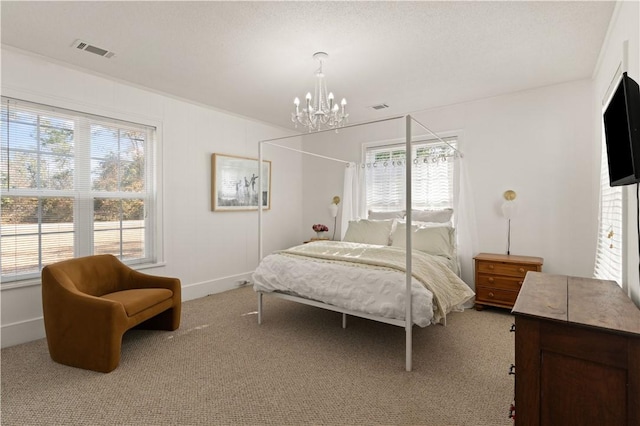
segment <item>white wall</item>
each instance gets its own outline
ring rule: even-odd
[[[594,98],[592,102],[595,114],[600,118],[602,113],[602,102],[618,67],[622,63],[623,49],[623,41],[628,40],[628,75],[636,81],[640,83],[640,2],[619,2],[616,7],[609,28],[607,36],[601,52],[600,62],[594,73]],[[626,213],[626,254],[625,258],[626,268],[626,278],[623,284],[628,290],[629,295],[640,308],[640,279],[638,271],[639,258],[638,249],[636,187],[635,185],[628,185],[623,191],[627,206]],[[602,126],[601,121],[597,119],[594,123],[595,144],[593,150],[599,161],[600,157],[602,140]]]
[[[213,152],[258,158],[258,140],[286,135],[286,130],[148,91],[48,61],[13,49],[2,48],[2,94],[27,100],[158,125],[158,135],[162,148],[163,187],[161,193],[164,239],[165,266],[144,270],[151,274],[179,277],[183,287],[183,301],[234,288],[240,280],[247,279],[257,264],[257,212],[211,212],[210,207],[210,157]],[[265,252],[293,245],[303,239],[300,222],[302,197],[300,180],[290,178],[300,175],[300,155],[289,151],[270,150],[263,158],[272,160],[272,209],[264,213],[265,235]],[[44,337],[39,282],[34,286],[3,289],[1,295],[2,347]]]
[[[593,150],[593,123],[595,119],[591,105],[593,93],[591,80],[584,80],[415,113],[416,118],[437,133],[456,131],[462,135],[460,143],[469,176],[476,216],[479,252],[506,253],[507,237],[507,223],[500,213],[504,190],[511,189],[517,192],[518,214],[512,221],[511,254],[539,256],[544,258],[543,272],[592,277],[596,239],[598,190],[593,184],[593,177],[598,169]],[[404,121],[400,120],[397,124],[358,128],[357,133],[341,130],[339,134],[325,133],[320,142],[303,140],[306,149],[344,159],[359,161],[361,143],[404,136]],[[319,160],[305,160],[304,189],[305,198],[304,227],[329,214],[325,210],[334,192],[342,193],[342,168],[335,165],[317,166]]]

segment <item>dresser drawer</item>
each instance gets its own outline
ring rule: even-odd
[[[538,266],[534,265],[511,263],[505,263],[485,261],[477,261],[477,272],[491,274],[507,275],[524,278],[528,271],[538,271]]]
[[[514,291],[519,291],[520,288],[524,280],[524,278],[505,276],[486,274],[478,274],[476,284],[477,286],[481,286]]]
[[[504,305],[513,306],[518,296],[518,291],[513,291],[494,288],[480,286],[476,286],[476,302],[484,302],[488,304],[492,304],[492,303]]]

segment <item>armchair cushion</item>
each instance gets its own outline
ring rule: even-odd
[[[164,301],[172,298],[173,294],[172,290],[157,288],[151,288],[147,289],[139,289],[125,290],[106,294],[100,297],[121,303],[124,307],[125,311],[129,317],[133,316],[152,306]]]

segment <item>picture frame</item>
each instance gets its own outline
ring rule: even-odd
[[[211,211],[235,211],[258,210],[258,199],[262,199],[263,210],[269,210],[271,206],[271,161],[263,160],[262,170],[259,174],[259,159],[217,153],[213,153],[211,157],[212,176],[211,189]]]

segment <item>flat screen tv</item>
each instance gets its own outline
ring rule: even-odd
[[[638,127],[640,123],[640,90],[638,84],[624,72],[622,77],[604,113],[604,125],[608,162],[610,186],[617,186],[628,185],[640,182],[640,131]]]

